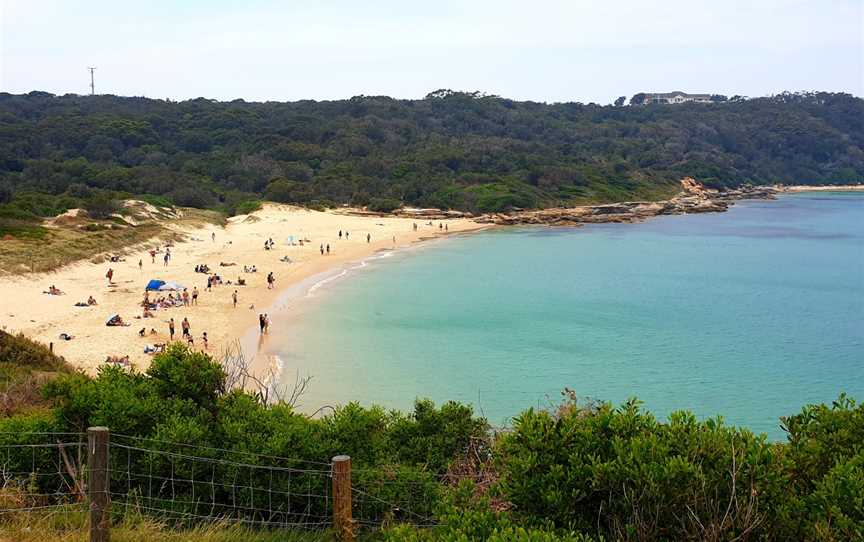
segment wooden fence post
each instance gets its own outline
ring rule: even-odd
[[[351,457],[344,455],[332,457],[333,512],[334,527],[338,539],[344,542],[354,542],[355,536],[352,515],[351,464]]]
[[[110,542],[110,528],[109,523],[110,509],[108,463],[109,428],[103,427],[91,427],[87,429],[88,441],[87,455],[88,467],[88,489],[90,533],[90,542]]]

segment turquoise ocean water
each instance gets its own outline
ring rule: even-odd
[[[302,402],[305,409],[352,400],[408,409],[416,397],[470,402],[494,424],[503,425],[522,409],[556,403],[565,385],[584,397],[620,402],[634,395],[661,419],[677,409],[690,409],[702,418],[720,414],[728,421],[782,439],[778,418],[798,411],[807,402],[830,402],[843,392],[864,401],[864,193],[787,194],[776,201],[741,201],[727,213],[662,217],[639,224],[613,224],[561,229],[539,228],[505,229],[448,239],[371,260],[314,290],[313,298],[289,302],[288,316],[277,316],[268,349],[280,355],[285,381],[293,381],[297,371],[314,377]]]

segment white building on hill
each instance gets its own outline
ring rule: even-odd
[[[678,104],[690,102],[703,103],[711,103],[711,94],[690,94],[679,91],[674,91],[669,93],[645,93],[644,104]]]

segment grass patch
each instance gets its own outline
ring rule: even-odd
[[[0,243],[0,275],[48,272],[80,260],[102,261],[106,253],[124,253],[134,246],[145,246],[149,243],[157,244],[161,242],[182,240],[183,235],[166,227],[168,220],[148,220],[133,227],[115,218],[118,222],[110,221],[93,221],[89,219],[71,220],[61,225],[24,222],[26,230],[18,230]],[[221,213],[194,209],[187,209],[181,218],[170,218],[171,224],[191,228],[199,227],[206,224],[223,224],[225,219]],[[0,232],[4,231],[0,222]]]
[[[47,346],[20,335],[12,335],[0,329],[0,415],[10,416],[14,414],[37,408],[43,408],[48,406],[41,393],[42,386],[49,380],[62,373],[69,373],[74,370],[63,358],[52,353]]]
[[[331,542],[335,539],[329,531],[258,530],[225,523],[219,523],[187,528],[173,528],[164,522],[131,514],[114,522],[110,532],[112,542]],[[43,513],[27,512],[6,515],[0,523],[0,542],[42,542],[46,541],[69,542],[88,542],[89,538],[86,505],[77,504]]]

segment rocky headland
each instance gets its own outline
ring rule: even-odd
[[[640,201],[560,208],[551,208],[535,210],[521,210],[502,213],[491,213],[475,218],[475,222],[503,225],[537,224],[570,226],[593,223],[624,223],[641,221],[654,216],[714,212],[724,212],[736,201],[744,199],[774,199],[779,190],[773,187],[756,187],[748,186],[721,191],[707,188],[690,177],[681,180],[682,192],[670,200],[652,202]]]

